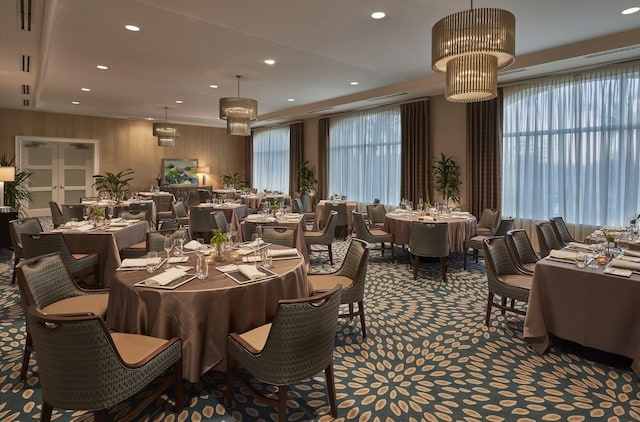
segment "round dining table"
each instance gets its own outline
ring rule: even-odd
[[[393,234],[394,243],[397,245],[408,245],[410,237],[412,224],[416,221],[429,221],[446,222],[448,226],[449,244],[450,252],[464,252],[464,241],[475,235],[477,228],[477,220],[471,213],[460,213],[448,215],[442,215],[435,218],[427,216],[422,216],[420,212],[414,211],[401,210],[399,211],[390,212],[385,215],[384,230]]]
[[[244,284],[240,284],[216,268],[231,264],[242,264],[242,260],[230,261],[229,252],[225,252],[225,261],[209,263],[209,276],[204,279],[196,278],[173,289],[156,287],[141,287],[134,285],[152,276],[144,270],[130,271],[118,271],[112,280],[107,315],[107,325],[115,331],[148,335],[162,338],[181,337],[183,344],[183,378],[196,383],[201,375],[211,370],[226,371],[226,348],[228,332],[241,333],[266,323],[275,315],[279,300],[307,297],[309,292],[304,260],[300,254],[295,258],[274,260],[270,269],[276,276]],[[189,262],[181,264],[169,264],[193,267],[188,273],[195,272],[196,254],[187,254]],[[165,262],[155,273],[164,271],[167,266]],[[281,246],[270,245],[274,249],[285,249]]]

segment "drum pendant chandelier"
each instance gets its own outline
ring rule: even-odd
[[[153,136],[156,136],[158,139],[158,146],[173,147],[176,145],[176,138],[180,136],[180,131],[178,127],[172,124],[169,124],[167,118],[167,113],[168,107],[164,107],[165,111],[165,122],[153,122]]]
[[[432,29],[432,67],[434,71],[446,73],[445,97],[450,102],[474,102],[488,100],[497,97],[497,77],[498,69],[502,69],[512,64],[515,59],[515,18],[513,14],[503,9],[489,8],[473,9],[473,0],[471,0],[471,9],[449,15],[437,22]]]
[[[240,98],[240,81],[241,75],[236,75],[238,88],[237,87],[238,97],[228,97],[219,99],[219,118],[227,121],[227,135],[248,136],[251,134],[250,121],[255,121],[257,118],[257,100],[246,98]]]

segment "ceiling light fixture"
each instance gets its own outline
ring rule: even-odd
[[[379,12],[374,12],[371,14],[371,18],[378,20],[378,19],[382,19],[386,16],[385,12],[377,11]]]
[[[273,65],[275,64],[275,60],[271,59],[267,59],[263,61],[265,62],[264,63],[268,65]]]
[[[640,12],[640,7],[631,7],[626,9],[621,12],[623,15],[627,15],[637,13],[639,10]]]
[[[257,100],[246,98],[240,98],[240,83],[241,75],[236,75],[237,81],[237,97],[230,97],[220,98],[219,103],[219,118],[227,121],[227,135],[248,136],[251,134],[250,125],[250,121],[255,121],[257,118]]]
[[[139,27],[135,25],[127,24],[129,25],[125,25],[125,29],[126,29],[132,32],[136,32],[140,31],[140,27]]]
[[[153,136],[156,136],[158,139],[158,146],[169,147],[175,146],[176,142],[176,138],[180,136],[180,132],[178,127],[174,125],[168,123],[167,116],[168,107],[164,107],[165,111],[165,122],[153,122]]]
[[[515,18],[513,14],[503,9],[491,8],[473,9],[473,0],[471,0],[471,9],[452,14],[438,21],[432,28],[432,70],[446,73],[445,97],[450,102],[474,102],[487,100],[497,97],[497,70],[511,65],[515,58]]]
[[[102,70],[108,70],[108,66],[102,65],[97,65],[97,67],[96,65],[97,69]]]

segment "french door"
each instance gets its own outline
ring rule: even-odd
[[[29,188],[33,197],[33,202],[23,206],[29,216],[50,216],[49,202],[54,201],[60,204],[76,204],[80,202],[80,198],[86,196],[94,196],[93,181],[92,175],[97,174],[98,164],[97,153],[98,147],[97,140],[30,137],[20,136],[16,138],[17,161],[20,168],[30,171],[32,175],[29,179]]]

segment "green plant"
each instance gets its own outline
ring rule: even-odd
[[[15,180],[11,182],[4,182],[4,204],[13,208],[18,212],[21,217],[26,216],[22,209],[22,205],[33,202],[33,196],[29,189],[29,177],[33,174],[29,171],[16,167],[15,174]],[[9,160],[4,153],[0,159],[0,166],[7,167],[15,167],[15,156]]]
[[[246,182],[244,178],[244,174],[241,172],[235,172],[231,174],[227,174],[222,176],[223,183],[229,185],[233,185],[235,189],[242,189],[246,186]]]
[[[97,208],[94,208],[91,214],[92,217],[103,217],[105,216],[104,209],[99,207],[95,207]]]
[[[213,229],[212,232],[212,236],[210,242],[212,244],[221,244],[227,241],[228,240],[226,236],[224,235],[220,229]]]
[[[105,172],[105,175],[93,175],[94,181],[93,186],[99,191],[106,191],[120,200],[129,185],[129,181],[133,180],[133,177],[129,177],[135,172],[131,169],[126,169],[117,173]]]
[[[298,190],[301,195],[307,195],[314,190],[317,182],[315,175],[314,169],[310,167],[310,164],[308,160],[300,161],[296,170],[296,175],[298,179]]]
[[[459,202],[460,187],[461,183],[460,178],[460,166],[454,161],[452,156],[447,157],[442,152],[439,158],[435,157],[433,160],[433,177],[435,189],[440,193],[442,197],[448,205],[449,199],[455,202]]]

